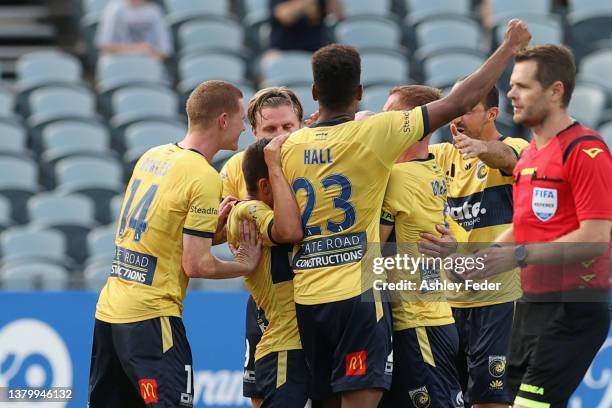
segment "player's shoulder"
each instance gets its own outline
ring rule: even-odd
[[[592,159],[605,152],[609,157],[609,148],[599,133],[594,130],[575,122],[574,124],[559,134],[558,137],[563,162],[567,161],[569,157],[578,153],[582,152],[588,157]]]
[[[243,200],[236,203],[233,208],[232,213],[236,217],[240,219],[255,219],[259,216],[266,214],[273,211],[267,204],[262,201],[258,200]]]

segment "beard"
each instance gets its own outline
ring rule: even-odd
[[[542,124],[549,113],[548,107],[543,103],[539,103],[535,105],[528,108],[523,108],[521,112],[517,114],[513,114],[513,121],[518,124],[531,128],[536,127]]]

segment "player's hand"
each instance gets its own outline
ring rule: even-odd
[[[460,152],[464,160],[475,158],[482,154],[487,153],[487,146],[486,142],[470,138],[470,137],[464,134],[459,132],[455,124],[451,124],[450,128],[453,139],[455,149],[456,147]]]
[[[320,115],[318,110],[317,110],[309,116],[310,117],[304,120],[304,125],[306,126],[310,126],[318,121]]]
[[[246,221],[242,221],[239,226],[240,234],[240,244],[234,253],[236,262],[238,262],[246,266],[248,270],[248,273],[252,273],[255,269],[259,261],[261,256],[262,238],[258,233],[256,225],[252,222]]]
[[[509,271],[518,266],[514,253],[515,247],[514,245],[495,247],[489,247],[479,251],[474,256],[481,261],[484,267],[476,267],[464,273],[464,277],[471,279],[481,279]]]
[[[277,136],[272,139],[264,148],[264,157],[269,170],[271,167],[281,167],[281,150],[282,144],[286,141],[290,134],[288,133],[286,134]]]
[[[510,46],[514,54],[528,45],[531,38],[531,34],[529,31],[526,23],[517,19],[513,19],[508,22],[504,38],[504,42]]]
[[[457,242],[449,229],[441,225],[436,225],[436,230],[442,235],[440,236],[428,233],[421,233],[420,235],[422,239],[416,244],[421,253],[434,257],[438,257],[445,258],[456,252],[457,246]]]
[[[465,269],[455,268],[445,268],[447,278],[451,281],[460,283],[466,280]],[[452,265],[465,265],[465,259],[473,257],[470,255],[456,254],[452,254],[447,258],[451,258],[453,262]]]
[[[219,206],[218,214],[218,218],[217,231],[218,231],[224,227],[226,223],[228,215],[233,207],[238,201],[238,199],[232,196],[226,196],[222,201]]]

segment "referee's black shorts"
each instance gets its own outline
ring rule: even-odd
[[[527,407],[566,408],[570,397],[579,385],[596,354],[606,339],[610,324],[610,314],[607,302],[556,302],[542,303],[528,302],[522,299],[517,303],[509,352],[507,377],[511,394],[515,404]]]

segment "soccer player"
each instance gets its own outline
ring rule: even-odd
[[[209,163],[219,149],[236,149],[239,135],[244,129],[244,111],[240,89],[225,81],[209,81],[201,84],[193,91],[187,102],[188,132],[182,141],[152,148],[139,159],[127,187],[115,240],[116,254],[112,263],[111,274],[102,290],[97,304],[90,374],[88,406],[92,408],[119,407],[143,407],[150,404],[176,407],[193,405],[193,376],[191,352],[181,318],[184,298],[189,278],[228,278],[246,275],[255,269],[261,253],[260,244],[255,228],[249,224],[242,226],[242,234],[235,261],[223,262],[211,255],[210,248],[227,212],[227,205],[218,210],[221,194],[221,178]]]
[[[293,132],[301,127],[303,116],[303,108],[298,98],[291,89],[284,87],[270,87],[259,90],[250,100],[247,112],[247,116],[254,135],[257,139],[274,137]],[[246,358],[243,379],[243,397],[250,398],[253,408],[259,408],[264,397],[257,391],[255,372],[255,355],[256,347],[261,338],[264,329],[267,323],[266,318],[251,296],[247,302],[245,318],[245,330]],[[243,200],[248,196],[242,167],[244,152],[238,152],[228,160],[221,171],[223,183],[222,197],[233,197]]]
[[[381,407],[403,407],[420,408],[429,405],[442,408],[463,408],[462,393],[455,366],[459,340],[451,309],[441,289],[421,289],[423,284],[431,287],[445,278],[439,269],[434,263],[430,265],[422,265],[416,270],[392,271],[391,280],[395,282],[407,280],[415,283],[416,289],[397,294],[398,298],[393,303],[393,376],[391,390],[382,400]],[[428,152],[429,134],[402,153],[393,166],[384,197],[380,229],[381,243],[386,242],[389,236],[394,232],[397,244],[397,253],[419,260],[420,254],[417,245],[424,233],[439,235],[436,226],[447,224],[445,218],[447,186],[444,173],[438,165],[434,155]],[[384,111],[413,109],[441,99],[439,89],[418,85],[394,87],[390,92],[390,103],[385,104]]]
[[[572,52],[563,46],[547,44],[529,48],[516,55],[508,95],[514,109],[513,120],[530,128],[535,136],[523,153],[514,171],[514,213],[512,226],[497,241],[504,246],[485,249],[474,255],[484,258],[484,269],[467,272],[466,277],[486,277],[520,266],[523,296],[516,305],[508,362],[508,380],[515,407],[566,407],[570,396],[577,387],[607,335],[610,323],[608,304],[610,253],[610,235],[612,215],[612,159],[605,143],[596,132],[574,121],[567,110],[574,86],[576,71]]]
[[[388,360],[392,351],[391,339],[392,331],[389,304],[382,301],[380,292],[372,290],[372,277],[367,270],[362,281],[362,260],[366,255],[368,243],[378,242],[380,211],[386,185],[393,163],[403,151],[432,131],[469,110],[486,95],[514,54],[528,43],[530,35],[524,23],[514,20],[509,23],[504,42],[486,63],[445,98],[407,112],[388,112],[379,114],[362,121],[353,120],[362,95],[360,57],[353,47],[342,45],[325,46],[313,55],[313,98],[319,102],[319,118],[316,124],[293,133],[282,147],[283,170],[296,195],[302,214],[304,241],[294,248],[293,260],[295,301],[301,340],[314,381],[313,399],[327,399],[330,404],[340,401],[343,407],[376,407],[382,395],[382,390],[390,388],[391,376]],[[368,255],[375,255],[377,244]],[[374,301],[362,301],[362,295],[366,298]]]
[[[430,150],[447,176],[448,188],[449,223],[452,234],[459,243],[460,252],[471,253],[482,248],[483,243],[491,243],[512,224],[512,171],[527,142],[523,139],[502,136],[496,128],[495,122],[499,112],[498,104],[499,96],[497,88],[493,87],[486,96],[469,112],[453,120],[451,127],[454,143],[443,143],[430,145]],[[491,283],[500,283],[499,290],[481,291],[448,291],[447,298],[451,304],[460,340],[457,366],[465,402],[475,407],[506,408],[510,402],[505,370],[515,301],[521,294],[519,277],[517,268],[491,279]]]
[[[256,348],[254,365],[257,390],[262,396],[262,407],[303,408],[310,395],[310,378],[300,340],[295,313],[295,305],[293,299],[293,272],[288,259],[292,246],[287,244],[298,242],[302,237],[300,214],[291,189],[283,175],[280,165],[280,146],[287,136],[279,136],[273,140],[262,138],[247,148],[243,157],[243,171],[248,193],[247,199],[236,204],[230,214],[228,221],[228,242],[235,245],[239,240],[238,226],[245,220],[255,222],[264,242],[261,259],[255,272],[245,278],[245,284],[255,302],[267,319],[267,326]],[[285,215],[277,220],[275,216],[281,213]]]

